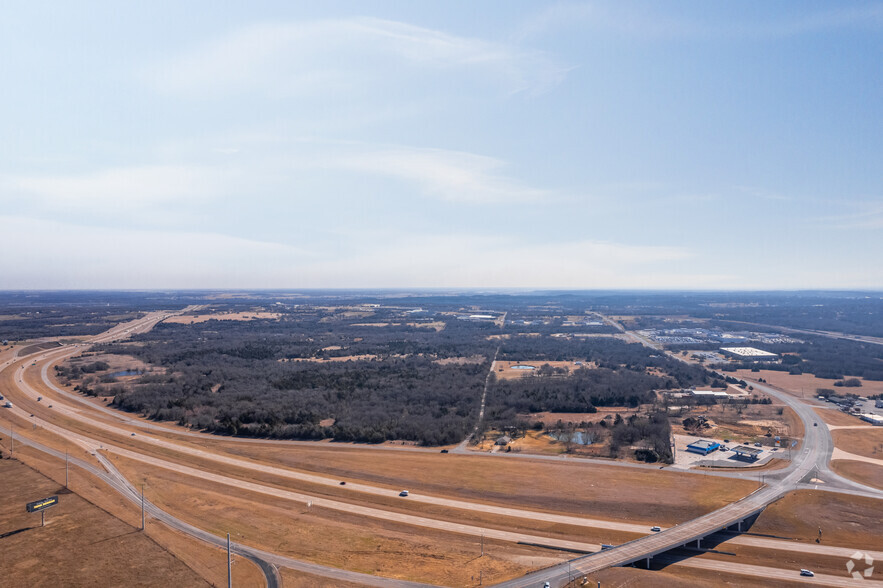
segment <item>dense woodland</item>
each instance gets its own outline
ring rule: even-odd
[[[540,412],[595,412],[597,406],[635,406],[652,402],[655,398],[654,390],[665,390],[703,386],[724,386],[724,382],[703,368],[686,364],[657,353],[639,344],[630,344],[610,337],[590,337],[579,339],[547,338],[513,338],[503,342],[498,357],[507,360],[532,359],[535,363],[542,361],[578,360],[595,362],[597,369],[580,368],[568,376],[539,370],[533,375],[516,379],[494,380],[489,388],[487,404],[488,417],[493,421],[508,424],[521,414]]]
[[[737,328],[735,321],[765,320],[774,325],[880,334],[880,299],[850,294],[741,294],[557,292],[517,294],[396,294],[368,292],[238,293],[234,297],[208,292],[146,293],[0,293],[0,338],[18,339],[93,334],[147,311],[202,304],[207,312],[256,311],[278,313],[278,319],[160,324],[151,332],[98,350],[132,356],[152,367],[124,384],[101,370],[105,366],[86,356],[58,373],[89,394],[113,395],[116,407],[222,434],[374,442],[397,439],[432,445],[460,442],[474,426],[491,359],[532,362],[580,360],[596,364],[567,376],[551,368],[517,380],[488,379],[487,423],[496,427],[523,423],[524,415],[538,411],[591,413],[599,407],[645,405],[652,402],[654,389],[723,385],[721,381],[702,368],[678,362],[657,351],[609,337],[616,329],[598,322],[595,312],[633,316],[637,322],[661,320],[659,316],[690,315]],[[773,345],[772,352],[788,354],[779,369],[847,380],[858,376],[883,380],[881,346],[802,335],[806,343]],[[665,451],[652,440],[668,435],[653,413],[608,426],[611,442],[653,450],[644,457],[666,461]],[[505,327],[473,315],[507,316]]]
[[[146,374],[132,387],[85,385],[92,394],[115,393],[114,406],[160,419],[173,420],[218,434],[374,442],[400,438],[434,446],[462,440],[477,420],[478,406],[494,347],[486,338],[489,325],[450,320],[444,330],[412,326],[366,327],[351,324],[362,319],[336,319],[332,313],[309,309],[285,315],[281,320],[213,321],[191,325],[163,324],[132,342],[105,346],[101,351],[130,355],[164,370],[164,375]],[[372,355],[372,358],[341,361],[298,361],[307,358]],[[461,356],[471,358],[472,363],[445,363],[438,361]],[[372,320],[390,320],[379,312]]]

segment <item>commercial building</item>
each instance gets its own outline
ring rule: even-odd
[[[876,409],[877,408],[883,408],[883,399],[877,399],[875,402]]]
[[[753,461],[757,460],[762,451],[761,449],[754,448],[740,445],[732,449],[732,450],[736,455],[737,458],[750,460]]]
[[[747,361],[770,361],[778,359],[778,355],[776,354],[752,347],[721,347],[720,350],[727,356],[736,359]]]
[[[863,420],[872,424],[876,426],[883,426],[883,416],[872,414],[861,414],[860,417]]]
[[[730,395],[725,391],[703,390],[690,390],[689,393],[691,396],[698,397],[705,397],[726,398]]]
[[[687,451],[706,455],[720,448],[720,444],[714,441],[706,440],[700,440],[690,443],[687,447]]]

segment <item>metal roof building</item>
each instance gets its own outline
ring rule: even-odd
[[[737,458],[746,458],[752,460],[756,460],[763,451],[760,449],[754,448],[746,446],[737,446],[731,450],[736,454]]]
[[[749,360],[769,360],[778,359],[778,355],[776,354],[752,347],[721,347],[720,350],[727,355],[736,359]]]
[[[720,443],[708,440],[699,440],[691,443],[686,447],[688,451],[701,454],[706,455],[716,450],[720,447]]]

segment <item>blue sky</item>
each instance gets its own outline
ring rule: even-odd
[[[464,287],[718,289],[883,288],[883,3],[879,2],[502,2],[247,2],[15,2],[6,4],[0,26],[0,226],[8,254],[0,258],[0,288],[231,288]]]

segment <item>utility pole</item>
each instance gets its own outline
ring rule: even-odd
[[[481,551],[480,556],[482,556],[484,555],[483,544],[483,534],[481,534]]]
[[[11,456],[14,452],[14,425],[11,425],[11,447],[10,454]]]
[[[227,560],[228,582],[228,588],[232,588],[232,577],[231,556],[230,535],[231,534],[227,533]]]
[[[144,531],[145,527],[145,514],[144,503],[145,505],[144,498],[144,483],[141,486],[141,530]]]
[[[65,459],[65,488],[68,488],[69,478],[68,454],[66,450]]]

